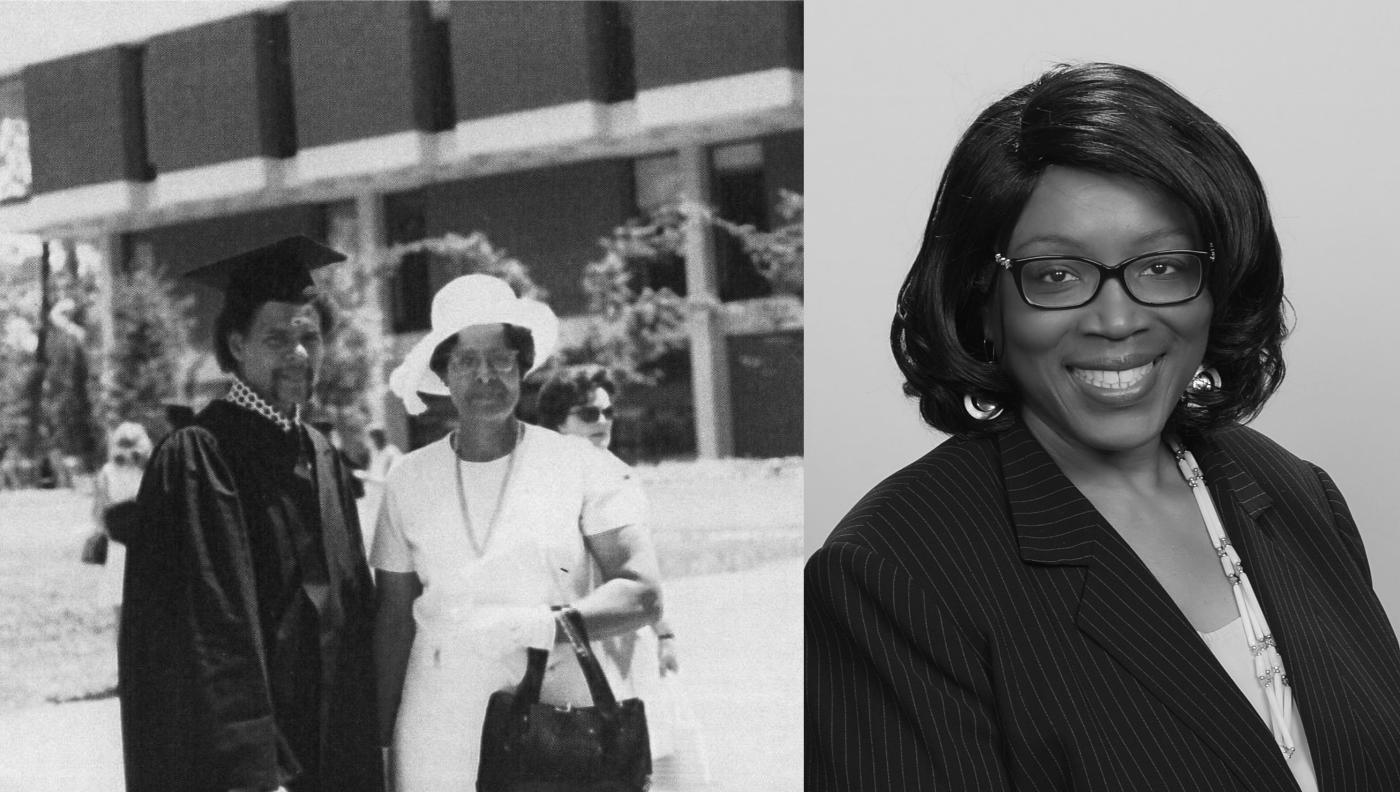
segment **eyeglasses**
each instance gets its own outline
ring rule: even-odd
[[[1207,267],[1216,260],[1213,244],[1205,251],[1173,250],[1150,252],[1127,259],[1111,267],[1089,258],[1074,256],[1035,256],[1013,259],[998,253],[993,258],[999,267],[1011,272],[1023,301],[1034,307],[1052,310],[1078,308],[1093,301],[1106,280],[1118,280],[1130,298],[1144,306],[1166,306],[1187,302],[1199,296],[1204,286]]]
[[[600,408],[592,405],[585,406],[575,407],[570,409],[570,415],[577,416],[583,423],[595,423],[601,418],[609,421],[613,420],[615,413],[612,406]]]
[[[506,374],[512,372],[517,364],[517,355],[515,351],[509,350],[496,350],[488,352],[484,355],[475,350],[464,349],[454,352],[450,360],[453,365],[464,367],[473,372],[478,371],[483,361],[492,372],[499,374]]]

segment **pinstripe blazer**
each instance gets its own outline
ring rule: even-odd
[[[806,773],[808,790],[1297,790],[1268,728],[1146,566],[1066,477],[1022,424],[994,438],[949,441],[877,486],[851,511],[806,566]],[[1288,671],[1322,792],[1400,791],[1400,646],[1375,594],[1360,537],[1340,492],[1325,473],[1248,428],[1230,427],[1192,445],[1224,524],[1254,584]]]

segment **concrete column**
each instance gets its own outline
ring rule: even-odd
[[[728,350],[720,317],[717,312],[700,308],[691,311],[689,328],[692,388],[695,410],[697,453],[702,458],[726,457],[733,454],[733,426],[730,396]],[[692,217],[687,219],[685,256],[687,294],[692,301],[719,306],[719,274],[712,229],[704,218]],[[678,152],[681,193],[689,199],[708,206],[712,202],[709,153],[705,146],[685,146]]]
[[[113,378],[111,359],[115,344],[113,301],[114,280],[117,272],[127,265],[122,259],[123,245],[118,234],[107,234],[83,240],[97,251],[100,261],[96,270],[93,315],[89,316],[88,326],[92,327],[95,323],[99,331],[98,347],[100,351],[98,358],[94,363],[98,366],[99,390],[102,409],[106,407],[105,400]],[[104,431],[109,428],[104,425]]]

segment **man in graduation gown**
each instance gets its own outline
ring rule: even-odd
[[[191,277],[225,290],[224,306],[216,321],[214,347],[221,367],[233,375],[232,388],[163,442],[146,469],[129,538],[119,655],[119,681],[127,790],[288,790],[292,792],[350,792],[381,789],[380,756],[375,744],[374,683],[370,659],[374,595],[351,491],[352,474],[325,438],[298,418],[309,398],[332,317],[313,287],[310,270],[345,257],[304,237],[295,237],[194,271]]]

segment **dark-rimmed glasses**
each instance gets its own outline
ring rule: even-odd
[[[1206,251],[1178,250],[1155,251],[1132,257],[1110,267],[1087,257],[1059,255],[1035,256],[1013,259],[998,253],[993,258],[1000,268],[1010,271],[1023,300],[1030,306],[1051,310],[1072,309],[1093,302],[1106,280],[1118,280],[1130,298],[1140,304],[1154,307],[1181,304],[1195,299],[1204,288],[1207,268],[1215,259],[1213,243]]]
[[[601,408],[591,405],[574,407],[570,409],[570,415],[577,416],[583,423],[595,423],[601,419],[613,420],[615,413],[614,408],[610,406]]]
[[[514,370],[518,361],[517,354],[514,350],[490,350],[483,353],[475,349],[460,347],[453,351],[450,362],[468,370],[473,373],[477,372],[484,362],[487,368],[495,374],[508,374]]]

